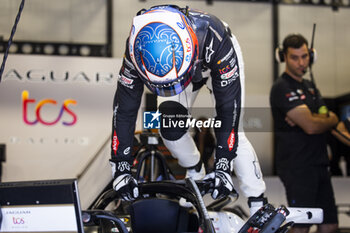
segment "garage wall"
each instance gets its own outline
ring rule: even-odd
[[[30,1],[25,1],[24,9],[21,16],[20,22],[17,29],[15,39],[22,40],[64,42],[101,43],[105,43],[106,27],[105,21],[106,19],[106,0],[64,0],[60,1],[50,0],[32,0]],[[11,29],[17,14],[21,0],[0,0],[0,34],[6,39],[10,36]]]
[[[100,150],[102,145],[110,138],[112,119],[112,106],[114,93],[116,86],[116,67],[120,67],[121,59],[69,57],[41,56],[21,55],[13,55],[9,57],[0,87],[0,143],[6,144],[7,159],[3,171],[3,181],[33,180],[71,178],[78,177],[89,163]]]

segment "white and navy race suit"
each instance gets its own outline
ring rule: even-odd
[[[217,143],[216,152],[216,160],[222,158],[233,159],[233,168],[240,182],[240,188],[244,196],[258,196],[265,191],[265,186],[260,169],[258,159],[253,148],[243,132],[242,124],[239,124],[242,117],[242,109],[244,102],[244,65],[240,47],[234,35],[232,35],[227,25],[216,17],[206,13],[190,10],[188,17],[193,23],[199,46],[199,65],[190,85],[178,95],[170,97],[158,97],[158,104],[167,101],[177,101],[189,111],[195,99],[200,87],[206,84],[213,96],[216,115],[216,120],[221,120],[221,128],[215,130]],[[111,153],[112,159],[132,162],[131,148],[133,144],[136,119],[144,88],[144,84],[130,59],[129,50],[126,49],[114,99],[114,108]],[[180,138],[176,140],[168,140],[163,137],[163,141],[173,156],[178,159],[179,164],[184,167],[190,167],[196,165],[200,159],[200,155],[190,134],[187,132]]]

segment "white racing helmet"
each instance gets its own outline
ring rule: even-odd
[[[198,43],[197,38],[190,24],[189,20],[179,9],[168,6],[160,6],[151,9],[138,16],[134,17],[129,39],[129,50],[132,61],[145,84],[152,92],[160,96],[173,96],[182,92],[189,84],[193,76],[195,68],[195,63],[198,58]]]

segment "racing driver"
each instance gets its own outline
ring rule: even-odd
[[[122,195],[125,200],[135,200],[139,195],[137,182],[131,174],[133,158],[131,151],[133,143],[136,119],[145,85],[148,89],[158,97],[158,110],[161,114],[169,116],[184,116],[189,115],[193,103],[201,87],[206,85],[214,99],[215,113],[215,120],[221,122],[220,127],[215,128],[216,143],[214,171],[206,176],[216,180],[211,194],[214,199],[222,198],[229,194],[234,188],[231,176],[233,169],[238,178],[243,195],[248,198],[251,214],[267,202],[263,195],[265,191],[265,186],[256,154],[252,146],[244,134],[242,124],[239,124],[242,117],[241,109],[244,101],[244,66],[241,50],[235,36],[231,32],[227,24],[212,15],[198,11],[173,5],[162,5],[139,11],[133,19],[131,30],[127,42],[122,66],[120,70],[118,84],[114,99],[113,112],[113,125],[110,161],[114,178],[113,188]],[[200,158],[200,154],[187,128],[182,128],[177,125],[170,128],[160,127],[160,133],[164,143],[171,153],[178,161],[179,165],[187,169],[186,176],[197,180],[205,178],[205,170]]]

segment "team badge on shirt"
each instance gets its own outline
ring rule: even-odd
[[[299,96],[293,91],[290,92],[285,95],[289,102],[291,102],[295,100],[298,100],[299,98]]]

